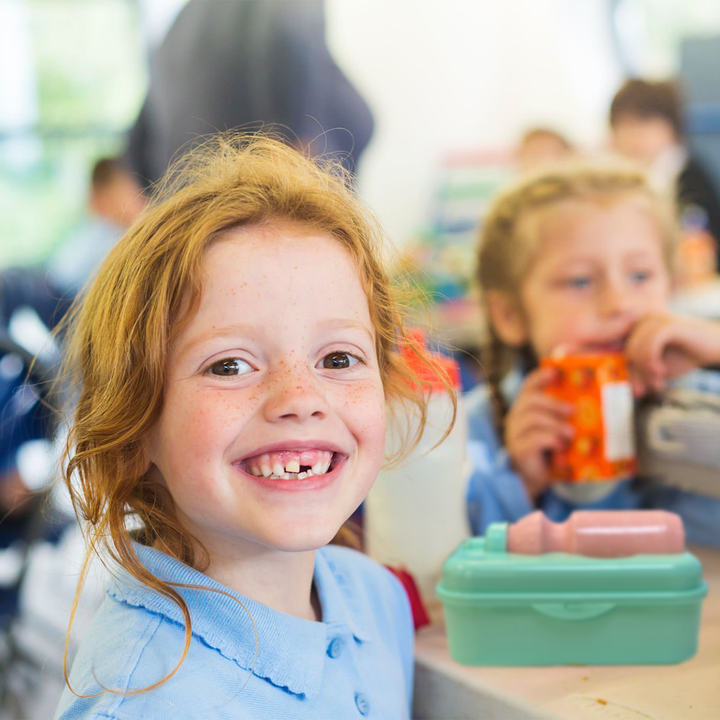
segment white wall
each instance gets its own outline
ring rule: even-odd
[[[608,103],[621,78],[609,39],[608,0],[327,0],[329,45],[341,66],[369,102],[376,116],[376,132],[359,169],[361,190],[397,244],[402,244],[425,222],[434,169],[445,151],[467,148],[509,148],[525,127],[541,123],[556,126],[579,144],[596,146],[604,141]]]

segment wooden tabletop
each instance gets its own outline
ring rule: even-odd
[[[701,560],[709,592],[703,604],[698,653],[691,660],[675,665],[631,666],[600,666],[521,668],[466,667],[455,662],[449,656],[444,627],[434,626],[419,631],[416,641],[416,684],[414,717],[420,720],[468,720],[476,718],[495,718],[505,720],[552,717],[573,720],[592,720],[602,718],[617,720],[720,720],[720,551],[692,547],[691,551]]]

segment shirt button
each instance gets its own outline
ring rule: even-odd
[[[337,658],[341,653],[343,644],[341,639],[336,637],[331,642],[328,647],[327,654],[332,658]]]
[[[355,700],[357,708],[361,715],[366,716],[370,713],[370,705],[367,696],[362,693],[355,693]]]

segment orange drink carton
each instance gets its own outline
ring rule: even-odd
[[[569,420],[576,432],[570,444],[565,450],[553,453],[552,466],[553,475],[557,480],[571,483],[616,480],[633,475],[637,469],[634,433],[634,410],[633,397],[624,356],[620,353],[571,355],[541,359],[541,367],[554,367],[557,376],[555,382],[545,389],[546,393],[574,406],[575,411]]]

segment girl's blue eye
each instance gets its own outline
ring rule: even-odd
[[[639,271],[631,273],[631,278],[634,283],[643,283],[647,281],[651,277],[651,273],[646,271]]]
[[[214,376],[221,377],[231,377],[243,374],[252,370],[252,367],[246,362],[238,358],[227,358],[216,362],[211,365],[206,372]]]
[[[569,278],[567,281],[567,285],[572,288],[577,289],[583,289],[589,287],[592,282],[592,278],[588,276],[576,276],[578,277]]]
[[[355,365],[361,360],[348,352],[334,351],[323,357],[320,363],[323,369],[346,369]]]

